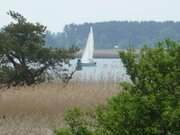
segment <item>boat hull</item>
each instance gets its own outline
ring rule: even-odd
[[[91,66],[96,66],[96,65],[95,61],[94,63],[81,63],[81,66],[91,67],[89,66],[93,67]]]

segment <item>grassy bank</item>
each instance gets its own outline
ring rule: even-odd
[[[105,103],[105,100],[110,96],[116,94],[119,90],[118,85],[113,83],[83,83],[73,82],[75,83],[70,83],[67,87],[63,88],[61,84],[54,83],[48,84],[44,84],[32,87],[28,87],[14,88],[7,90],[0,90],[0,131],[1,135],[9,134],[18,135],[30,134],[33,135],[51,135],[53,130],[57,127],[60,127],[64,125],[63,119],[64,111],[70,108],[79,106],[83,109],[93,109],[96,105]]]

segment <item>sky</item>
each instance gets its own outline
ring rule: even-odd
[[[77,24],[81,24],[85,22],[95,22],[110,21],[114,20],[119,21],[147,21],[151,20],[158,21],[166,21],[170,20],[175,21],[180,21],[180,0],[0,0],[0,28],[8,24],[12,19],[6,14],[9,10],[13,10],[19,12],[24,16],[30,21],[34,22],[38,22],[46,26],[48,30],[55,32],[61,32],[66,24],[70,24],[73,23]]]

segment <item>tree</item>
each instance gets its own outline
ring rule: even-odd
[[[131,76],[132,83],[128,84],[123,84],[124,89],[123,92],[109,100],[107,106],[106,106],[98,111],[98,119],[99,125],[103,128],[109,133],[113,135],[180,135],[180,70],[180,44],[177,43],[171,40],[166,40],[158,43],[158,48],[145,48],[141,50],[140,54],[135,53],[132,49],[127,52],[121,52],[120,55],[124,64],[127,69],[127,73]]]
[[[180,41],[180,22],[176,22],[168,21],[164,22],[144,21],[140,22],[134,21],[111,21],[109,22],[87,23],[82,24],[78,25],[76,24],[70,24],[65,26],[63,32],[59,33],[48,33],[48,35],[46,38],[47,43],[46,41],[47,46],[58,47],[58,46],[65,47],[65,48],[71,45],[72,44],[74,44],[80,48],[84,48],[87,38],[90,26],[93,26],[95,43],[95,48],[98,49],[112,49],[116,45],[121,49],[128,49],[130,45],[131,46],[135,48],[143,48],[144,44],[148,44],[150,46],[148,47],[153,47],[157,40],[159,41],[163,40],[167,38],[170,38],[176,41]]]
[[[27,21],[22,15],[18,13],[13,11],[9,11],[8,14],[15,20],[8,25],[1,29],[0,34],[0,86],[2,87],[6,86],[11,87],[9,86],[26,85],[30,85],[43,82],[48,79],[49,79],[49,75],[53,74],[54,76],[58,74],[58,77],[62,78],[66,74],[66,80],[68,72],[63,67],[63,65],[68,64],[69,59],[73,58],[75,53],[77,49],[73,47],[69,49],[48,48],[44,46],[45,42],[44,39],[46,31],[46,27],[38,23],[32,23]],[[51,75],[51,79],[54,77]]]

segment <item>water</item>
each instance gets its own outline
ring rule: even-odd
[[[107,81],[118,82],[125,81],[129,80],[129,78],[127,74],[126,75],[126,70],[121,61],[121,59],[95,59],[96,63],[96,66],[90,67],[82,67],[84,68],[80,71],[77,71],[73,77],[74,80],[87,81]],[[77,60],[78,59],[71,61],[71,64],[74,65],[74,69],[77,61]]]

